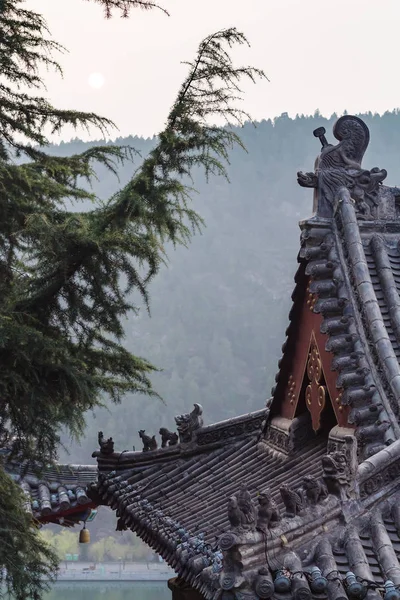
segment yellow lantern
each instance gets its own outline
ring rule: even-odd
[[[82,544],[86,543],[90,543],[90,533],[88,529],[86,529],[86,524],[84,524],[83,528],[80,532],[79,537],[79,543],[83,543]]]

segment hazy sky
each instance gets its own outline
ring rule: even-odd
[[[238,61],[264,69],[270,81],[247,86],[244,106],[257,121],[286,112],[293,116],[297,113],[312,114],[318,108],[325,115],[346,110],[353,112],[372,111],[383,112],[400,106],[400,0],[159,0],[171,13],[170,18],[157,11],[132,11],[130,19],[122,19],[117,15],[111,20],[104,20],[101,6],[82,0],[27,0],[27,6],[45,15],[54,38],[68,48],[69,53],[59,57],[64,70],[64,80],[52,73],[45,75],[50,100],[57,106],[97,112],[114,120],[119,129],[110,137],[133,135],[151,136],[160,130],[186,70],[180,61],[192,58],[200,41],[207,35],[221,28],[235,26],[246,34],[252,46],[236,53]],[[94,88],[89,85],[90,74],[100,73],[105,80],[101,88]],[[87,138],[83,131],[79,136]]]

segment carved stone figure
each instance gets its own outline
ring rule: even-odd
[[[297,180],[300,186],[302,187],[313,188],[317,188],[318,182],[318,178],[316,174],[312,172],[302,173],[304,172],[298,172],[297,175]]]
[[[309,475],[304,478],[303,482],[303,486],[305,493],[306,497],[310,504],[316,505],[320,501],[328,497],[328,491],[326,486],[324,482],[311,475]]]
[[[241,512],[238,506],[238,501],[236,496],[231,496],[228,501],[228,517],[230,524],[233,529],[240,527],[241,523]]]
[[[327,454],[332,454],[336,452],[340,452],[344,453],[346,461],[346,468],[349,473],[349,478],[352,482],[356,476],[358,465],[358,445],[356,436],[347,434],[343,435],[340,430],[340,428],[335,428],[330,431],[327,448]]]
[[[178,442],[178,435],[176,432],[172,432],[170,431],[166,428],[160,428],[159,433],[161,435],[162,441],[161,447],[164,448],[168,446],[173,446],[177,444]]]
[[[361,163],[369,142],[369,129],[362,120],[355,116],[345,115],[339,119],[334,126],[333,133],[339,144],[333,145],[328,143],[325,136],[325,129],[321,127],[314,131],[314,135],[320,139],[322,146],[321,154],[316,163],[316,174],[298,172],[298,182],[301,186],[316,188],[317,192],[315,211],[322,217],[332,217],[337,190],[341,187],[347,187],[355,203],[359,218],[370,219],[377,216],[377,208],[379,204],[379,188],[381,183],[387,176],[386,170],[375,167],[369,171],[362,168]]]
[[[91,500],[98,506],[105,504],[104,499],[99,491],[99,484],[96,482],[91,482],[87,485],[86,490],[86,492],[89,499]]]
[[[238,499],[238,506],[241,511],[243,516],[242,520],[243,524],[246,523],[255,526],[256,520],[256,511],[252,501],[251,496],[245,485],[241,486],[241,487],[237,497]]]
[[[244,530],[255,529],[256,523],[256,510],[251,499],[250,494],[245,486],[242,486],[238,494],[229,498],[228,507],[228,518],[232,529]]]
[[[185,414],[176,416],[175,419],[179,435],[180,442],[187,443],[192,441],[193,435],[194,432],[199,429],[203,426],[203,421],[202,417],[203,409],[200,404],[194,404],[194,408],[192,412]]]
[[[303,507],[303,499],[300,492],[291,488],[287,484],[283,484],[280,489],[281,496],[286,508],[286,516],[290,518],[297,516]]]
[[[326,455],[322,458],[323,476],[325,482],[330,493],[334,494],[344,501],[349,498],[349,489],[351,482],[351,472],[345,452],[336,451]]]
[[[259,504],[257,514],[257,528],[265,533],[269,528],[277,524],[281,519],[278,508],[277,508],[276,504],[272,498],[270,491],[267,490],[258,496],[258,502]]]
[[[98,434],[98,441],[100,448],[100,452],[103,454],[112,454],[114,451],[114,443],[112,437],[105,439],[102,431],[101,430]]]
[[[310,439],[310,436],[313,435],[311,417],[310,413],[307,412],[296,417],[291,421],[289,429],[288,449],[290,453],[295,451],[302,447],[307,439]]]
[[[143,452],[145,452],[149,451],[156,450],[158,446],[157,443],[155,435],[151,437],[145,434],[145,430],[139,430],[139,435],[142,440],[143,444]]]

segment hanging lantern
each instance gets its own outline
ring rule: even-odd
[[[88,529],[86,529],[86,524],[84,524],[83,528],[80,532],[79,537],[79,543],[85,544],[86,543],[90,543],[90,533]]]

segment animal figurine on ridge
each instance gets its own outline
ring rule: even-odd
[[[188,443],[192,441],[193,435],[196,430],[200,429],[203,425],[203,419],[202,417],[203,409],[201,405],[196,403],[191,413],[184,414],[176,416],[175,419],[177,426],[179,437],[181,443]]]
[[[100,448],[101,453],[104,454],[112,454],[114,451],[114,443],[112,437],[105,439],[102,431],[101,430],[98,434],[98,441]]]
[[[143,443],[143,452],[145,452],[149,451],[156,450],[158,446],[157,443],[155,435],[151,437],[145,434],[145,430],[139,430],[139,435]]]
[[[168,446],[173,446],[178,444],[178,439],[179,441],[178,435],[176,432],[172,432],[170,431],[166,428],[160,428],[159,433],[161,435],[162,441],[161,448],[164,448]]]
[[[243,530],[250,530],[255,529],[256,523],[256,510],[251,499],[250,494],[245,486],[242,486],[239,492],[235,495],[229,498],[228,507],[228,518],[232,529]]]
[[[290,488],[287,484],[283,484],[280,489],[281,496],[286,508],[286,517],[293,518],[298,515],[303,508],[304,504],[302,496],[300,491]]]
[[[326,486],[322,480],[318,479],[312,475],[306,475],[303,480],[303,487],[307,499],[310,504],[315,505],[320,501],[326,499],[328,496],[328,491]]]
[[[276,504],[272,498],[271,494],[269,490],[266,490],[258,495],[258,502],[259,504],[257,514],[257,528],[265,533],[266,533],[269,528],[276,526],[280,522],[281,518],[278,508]]]

